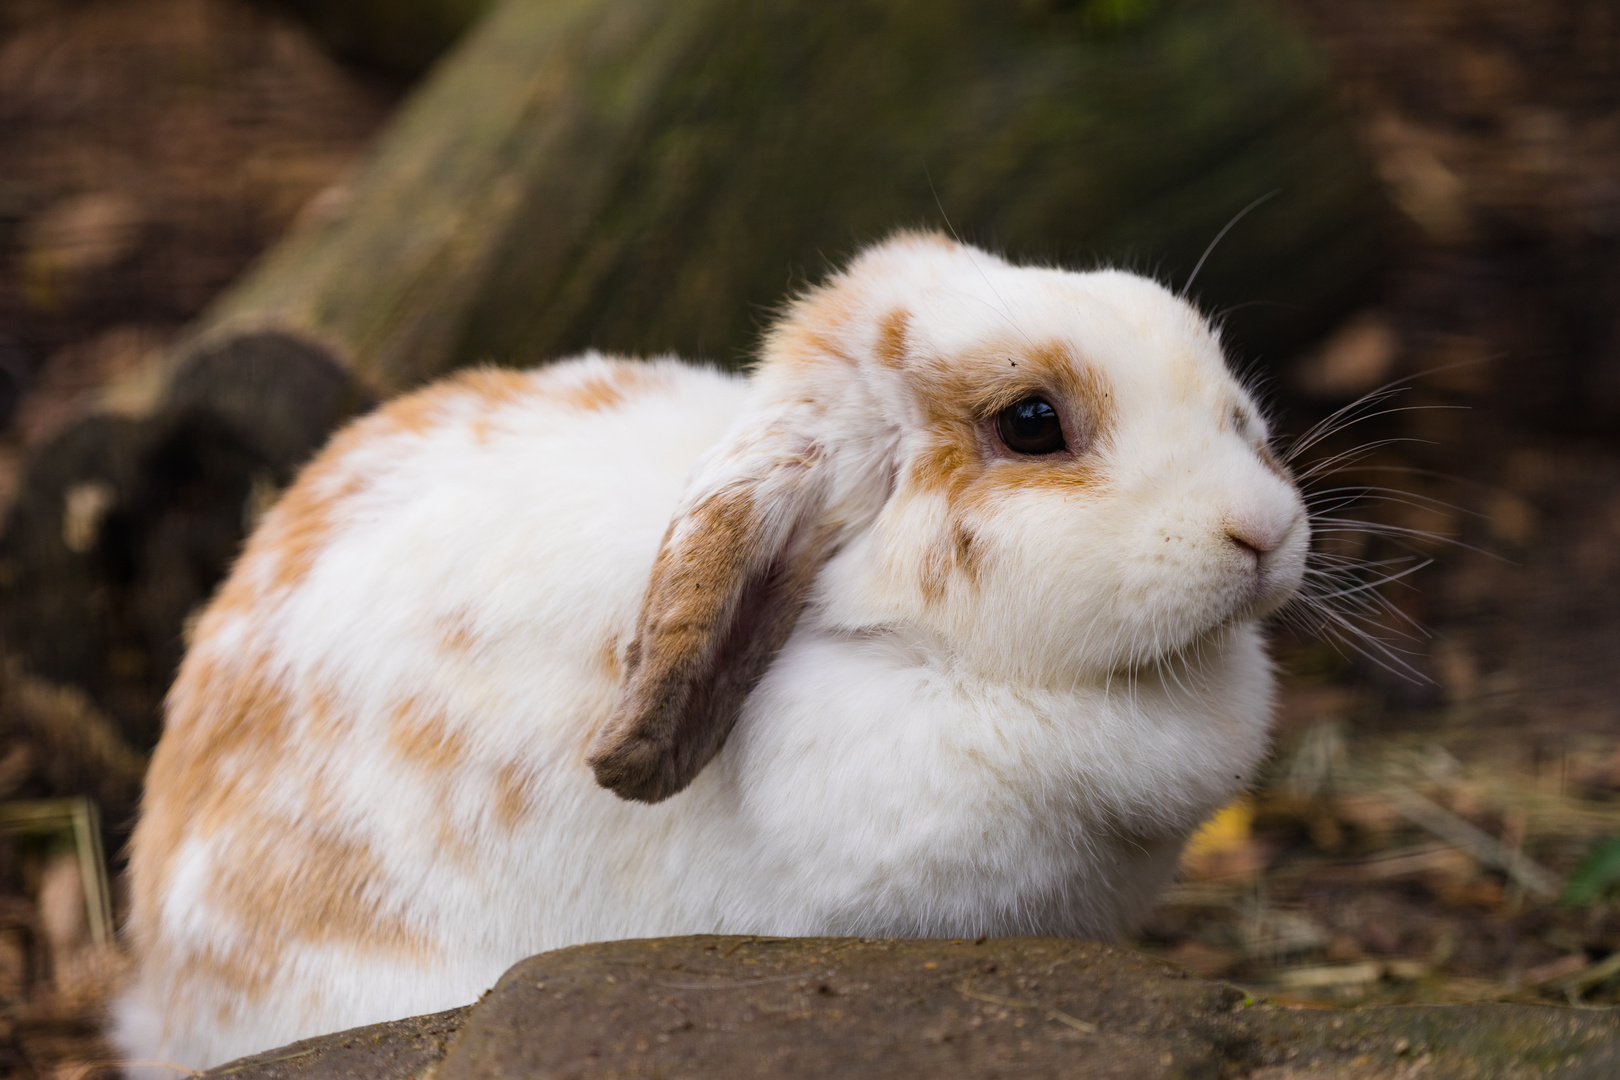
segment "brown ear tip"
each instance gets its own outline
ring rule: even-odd
[[[687,785],[674,776],[667,749],[652,740],[630,737],[595,747],[586,760],[599,784],[625,800],[649,803],[661,802],[682,790]]]

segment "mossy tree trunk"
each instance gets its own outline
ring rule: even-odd
[[[980,0],[891,0],[844,4],[796,0],[504,0],[472,30],[404,105],[351,185],[327,194],[299,227],[222,298],[162,363],[127,383],[34,458],[0,548],[5,643],[42,676],[86,687],[139,745],[155,739],[156,705],[180,657],[182,620],[212,589],[256,511],[344,417],[463,363],[533,364],[588,347],[742,364],[774,305],[856,248],[899,226],[945,227],[1022,259],[1123,263],[1179,283],[1229,216],[1262,193],[1282,189],[1211,256],[1195,291],[1212,309],[1262,300],[1228,319],[1228,335],[1243,352],[1278,355],[1339,313],[1378,267],[1373,189],[1309,46],[1293,23],[1266,0],[998,4]]]

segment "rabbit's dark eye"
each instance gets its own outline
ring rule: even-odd
[[[1045,455],[1064,450],[1066,445],[1059,416],[1051,404],[1042,397],[1031,395],[1001,410],[996,417],[997,432],[1006,446],[1016,453],[1028,455]]]

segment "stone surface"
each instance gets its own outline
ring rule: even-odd
[[[471,1007],[467,1007],[316,1037],[220,1066],[205,1075],[216,1077],[239,1077],[246,1080],[396,1080],[430,1074],[444,1056],[451,1040],[464,1024]]]
[[[325,1037],[222,1067],[208,1074],[246,1080],[429,1076],[442,1080],[469,1078],[838,1077],[847,1080],[946,1076],[959,1080],[1000,1077],[1170,1078],[1507,1080],[1551,1075],[1592,1080],[1620,1075],[1620,1012],[1523,1005],[1401,1006],[1346,1011],[1287,1009],[1255,1001],[1233,986],[1198,980],[1161,961],[1095,943],[1058,939],[971,941],[885,941],[697,936],[588,945],[543,954],[518,964],[480,1002],[468,1009]]]

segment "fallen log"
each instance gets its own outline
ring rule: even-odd
[[[0,634],[38,676],[85,688],[138,748],[155,740],[157,705],[180,657],[183,620],[209,594],[256,515],[341,419],[463,363],[531,364],[588,347],[742,364],[772,306],[857,247],[903,224],[949,228],[1022,259],[1122,262],[1180,284],[1230,216],[1261,194],[1282,190],[1209,257],[1195,291],[1210,310],[1264,300],[1229,317],[1226,332],[1244,354],[1281,355],[1325,325],[1365,287],[1378,265],[1373,188],[1308,43],[1286,15],[1264,0],[1004,5],[974,0],[901,0],[844,6],[796,0],[504,0],[472,30],[403,106],[354,180],[320,197],[300,225],[221,298],[161,362],[109,390],[100,404],[33,456],[0,545]]]

